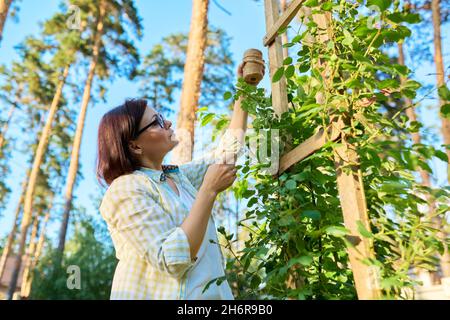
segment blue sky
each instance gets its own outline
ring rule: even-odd
[[[89,105],[81,149],[80,161],[84,178],[79,184],[75,191],[76,201],[81,204],[93,215],[98,215],[98,211],[92,204],[91,195],[100,195],[100,190],[95,178],[94,167],[95,161],[97,128],[101,117],[107,110],[120,104],[126,97],[137,97],[138,84],[122,79],[118,79],[109,85],[105,103],[101,102]],[[267,51],[262,45],[262,39],[265,33],[265,27],[263,1],[256,2],[252,0],[221,0],[220,3],[230,12],[231,16],[222,11],[211,1],[209,15],[210,24],[225,30],[232,39],[230,48],[234,55],[234,61],[238,62],[245,50],[249,48],[258,48],[262,50],[267,61]],[[163,37],[176,32],[188,32],[190,24],[191,10],[191,0],[166,1],[146,0],[136,0],[140,15],[143,19],[144,36],[138,47],[142,54],[147,53],[153,45],[160,41]],[[19,2],[18,23],[8,19],[5,27],[3,39],[0,50],[0,63],[7,64],[18,56],[13,48],[28,35],[39,33],[39,23],[53,15],[58,9],[59,0],[23,0]],[[8,179],[9,184],[15,192],[10,196],[8,206],[0,220],[0,237],[6,234],[10,228],[13,211],[17,203],[19,195],[17,191],[25,172],[25,157],[16,153],[12,162],[12,173]],[[440,139],[439,124],[436,109],[421,108],[418,113],[426,126],[431,128],[430,132]],[[417,78],[424,82],[434,83],[434,76],[426,76],[434,67],[425,62],[416,72]],[[436,160],[431,165],[436,171],[437,184],[445,184],[445,164]],[[447,41],[443,41],[446,60],[449,52],[447,32],[445,36]],[[261,85],[266,88],[270,88],[267,75]],[[12,128],[10,133],[18,135],[22,134]],[[57,222],[55,228],[52,232],[56,232],[59,222]],[[435,105],[435,101],[428,101],[430,105]],[[178,104],[178,99],[174,104],[175,110]],[[80,81],[86,81],[84,76]]]

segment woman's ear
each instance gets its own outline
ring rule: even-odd
[[[133,153],[135,155],[142,155],[143,151],[142,149],[136,141],[132,140],[130,140],[128,146],[132,154]]]

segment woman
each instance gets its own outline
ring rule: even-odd
[[[214,163],[218,159],[223,159],[223,153],[231,151],[235,155],[240,151],[247,125],[247,113],[240,108],[240,99],[235,102],[232,118],[228,129],[217,150],[198,160],[178,166],[162,164],[164,158],[178,143],[171,128],[172,123],[166,120],[143,100],[128,100],[125,104],[113,109],[104,115],[99,126],[98,137],[97,175],[100,182],[106,182],[108,186],[100,207],[100,211],[108,226],[119,261],[113,279],[111,299],[234,299],[228,283],[224,281],[219,285],[213,284],[203,293],[204,286],[212,280],[224,276],[224,261],[217,239],[215,224],[211,212],[217,195],[231,185],[237,176],[234,164]],[[242,63],[238,68],[238,77],[242,77]]]

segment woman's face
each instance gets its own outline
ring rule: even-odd
[[[177,145],[179,141],[175,137],[174,132],[171,128],[172,122],[164,119],[164,128],[161,127],[156,120],[158,114],[152,107],[147,107],[139,125],[138,131],[149,125],[150,123],[154,122],[154,124],[143,131],[134,140],[130,142],[130,148],[140,157],[151,159],[155,159],[162,158]]]

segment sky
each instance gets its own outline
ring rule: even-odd
[[[86,208],[88,213],[95,216],[99,216],[98,209],[93,205],[92,196],[101,196],[101,191],[95,177],[95,168],[96,140],[98,124],[104,113],[123,102],[125,98],[137,97],[138,84],[122,79],[117,79],[109,84],[105,103],[101,101],[95,104],[91,103],[88,109],[81,147],[80,158],[84,179],[80,182],[74,193],[76,203],[80,204]],[[267,49],[263,47],[262,40],[265,34],[265,25],[263,1],[256,2],[252,0],[222,0],[218,2],[232,14],[227,14],[211,1],[208,18],[211,25],[224,29],[231,38],[230,50],[233,54],[234,61],[237,62],[242,58],[243,52],[249,48],[258,48],[263,51],[264,58],[267,62]],[[150,0],[136,0],[139,13],[143,20],[144,36],[141,42],[136,44],[143,55],[164,37],[172,33],[189,31],[191,12],[191,0],[164,1]],[[0,64],[7,64],[18,57],[14,47],[28,35],[39,33],[39,23],[49,18],[57,11],[60,0],[21,0],[19,4],[19,11],[17,15],[17,21],[8,20],[5,27],[3,40],[0,49]],[[11,162],[12,172],[8,178],[9,185],[13,188],[13,192],[9,198],[8,206],[0,219],[0,237],[4,236],[10,229],[15,206],[20,195],[18,190],[26,169],[26,159],[25,155],[15,154]],[[436,110],[419,110],[419,117],[439,140],[439,121]],[[437,184],[441,185],[445,184],[445,164],[436,160],[430,165],[436,172],[435,176]],[[417,77],[425,82],[433,83],[434,77],[428,75],[434,66],[424,63],[416,72]],[[448,31],[443,42],[445,58],[448,59],[449,50]],[[267,89],[269,85],[269,77],[266,76],[261,85]],[[50,234],[57,231],[58,221]],[[172,106],[177,110],[178,98]],[[19,135],[23,133],[12,130],[12,134]],[[170,120],[176,125],[176,120],[173,116]],[[435,104],[433,100],[429,103]]]

